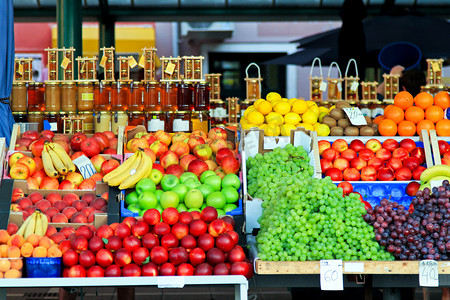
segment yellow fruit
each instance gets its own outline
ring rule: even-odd
[[[284,117],[284,123],[286,124],[290,124],[294,125],[299,123],[300,121],[301,123],[301,118],[298,114],[293,112],[288,112]]]
[[[257,110],[261,113],[261,114],[266,115],[272,112],[272,104],[270,102],[266,101],[259,103]]]
[[[265,130],[265,129],[268,124],[264,124],[266,123],[263,124],[258,126],[259,128],[260,129]]]
[[[289,103],[285,102],[280,102],[276,104],[274,108],[274,111],[282,115],[284,115],[290,112],[291,107]]]
[[[318,117],[319,122],[322,122],[323,118],[324,117],[329,114],[327,113],[329,112],[321,112],[319,115],[319,119]]]
[[[308,108],[306,102],[307,101],[301,100],[296,100],[292,105],[292,111],[298,114],[302,114],[306,112]]]
[[[312,106],[308,108],[308,111],[312,112],[318,116],[319,116],[320,112],[319,108],[316,106]]]
[[[252,106],[250,106],[245,110],[244,114],[244,118],[248,119],[248,115],[252,112],[257,110],[255,108],[252,104]]]
[[[306,101],[306,103],[308,107],[309,108],[313,106],[316,106],[317,108],[317,104],[313,101],[310,100]]]
[[[316,128],[317,134],[319,136],[328,136],[330,133],[330,129],[327,125],[323,124],[319,124]]]
[[[284,122],[283,116],[281,114],[274,112],[270,112],[265,118],[267,124],[278,125],[282,125]]]
[[[298,99],[296,98],[290,98],[288,101],[288,102],[292,107],[292,104],[296,101],[298,101]]]
[[[306,123],[300,123],[295,127],[302,127],[306,129],[307,130],[315,131],[314,130],[314,129],[313,125]]]
[[[319,108],[320,113],[321,112],[329,113],[327,112],[329,112],[328,108],[321,106]]]
[[[247,118],[248,122],[256,125],[260,125],[264,123],[264,117],[261,113],[257,111],[254,111],[250,113]]]
[[[329,110],[330,111],[335,108],[337,107],[334,105],[330,107]]]
[[[302,117],[303,123],[307,123],[312,125],[316,123],[318,118],[318,116],[314,113],[310,111],[308,111],[302,115]],[[250,118],[249,121],[251,122]]]
[[[280,127],[276,125],[271,124],[267,124],[264,129],[264,132],[266,136],[279,136],[280,134]]]
[[[271,92],[267,94],[266,99],[267,101],[271,102],[275,100],[279,100],[281,99],[281,95],[275,92]]]
[[[248,124],[248,122],[245,118],[241,118],[240,121],[240,123],[241,125]]]
[[[246,124],[241,124],[242,128],[242,129],[247,130],[253,128],[258,128],[258,125],[248,123]]]
[[[291,130],[295,130],[296,128],[296,126],[291,124],[285,124],[280,126],[280,131],[282,136],[290,136],[290,132]]]
[[[260,99],[256,100],[253,104],[253,105],[255,109],[258,109],[258,105],[266,100],[263,99]]]
[[[290,101],[286,98],[281,98],[281,102],[288,102]]]

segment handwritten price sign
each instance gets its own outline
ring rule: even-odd
[[[359,108],[355,108],[354,107],[350,108],[343,108],[344,111],[348,117],[352,125],[358,126],[361,125],[367,125],[367,122],[364,116]]]
[[[437,261],[431,260],[422,260],[419,264],[419,285],[421,286],[432,287],[438,287],[439,285],[438,263]]]
[[[320,280],[321,290],[343,290],[343,274],[342,267],[343,265],[342,260],[320,260]]]
[[[72,161],[76,165],[84,179],[90,178],[92,175],[96,173],[96,171],[90,160],[85,156],[83,155],[78,158]]]

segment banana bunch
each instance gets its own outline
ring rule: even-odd
[[[53,178],[57,178],[61,175],[67,175],[68,173],[75,172],[76,168],[70,157],[62,147],[62,146],[56,143],[47,142],[44,146],[42,153],[42,159],[45,172],[49,177]]]
[[[422,190],[426,187],[430,188],[431,190],[431,182],[434,181],[450,180],[450,166],[446,165],[437,165],[428,168],[421,173],[420,179],[421,185],[419,189]]]
[[[119,186],[119,189],[124,189],[133,188],[138,181],[149,176],[152,170],[153,162],[151,158],[141,148],[130,157],[122,164],[111,172],[107,174],[103,177],[103,182],[107,183],[111,186]]]
[[[48,226],[48,221],[47,216],[37,209],[33,214],[29,216],[21,226],[17,232],[17,234],[22,236],[26,239],[32,234],[36,234],[42,237],[46,234]]]

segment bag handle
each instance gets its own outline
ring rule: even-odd
[[[315,64],[316,60],[317,61],[319,65],[320,74],[321,78],[323,76],[322,74],[322,70],[321,61],[319,57],[315,57],[312,63],[310,71],[310,76],[312,76],[313,71]]]
[[[256,63],[252,62],[253,63],[250,63],[247,67],[245,71],[246,72],[246,76],[248,79],[248,76],[249,78],[248,71],[251,66],[255,66],[257,68],[258,72],[258,79],[262,77],[261,76],[260,68]]]
[[[331,71],[333,66],[335,65],[339,75],[339,79],[342,79],[342,76],[341,71],[338,64],[336,62],[332,62],[330,65],[328,73],[328,78],[330,78]]]
[[[358,73],[357,64],[356,60],[352,58],[352,59],[349,60],[347,66],[345,74],[345,77],[347,77],[347,74],[350,66],[352,62],[353,62],[355,66],[356,76],[357,77],[359,77]]]

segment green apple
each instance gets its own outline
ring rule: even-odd
[[[151,173],[150,173],[149,177],[154,183],[156,185],[160,183],[163,177],[163,175],[160,171],[156,169],[152,169]]]
[[[190,172],[186,172],[182,174],[179,179],[181,183],[185,183],[185,181],[191,178],[198,179],[196,175],[194,173]]]
[[[181,203],[177,206],[176,210],[177,208],[178,212],[188,211],[187,210],[189,209],[182,203]]]
[[[200,182],[197,178],[191,178],[187,180],[184,183],[187,187],[189,190],[194,189],[195,189],[202,184]]]
[[[240,188],[241,182],[239,178],[236,174],[226,174],[222,180],[222,186],[223,188],[229,186],[233,187],[237,190]]]
[[[201,210],[197,208],[191,208],[187,210],[189,211],[188,212],[196,211],[201,213]]]
[[[179,182],[179,181],[178,177],[172,174],[165,174],[161,181],[161,186],[164,191],[169,191],[176,186]]]
[[[226,204],[226,200],[224,195],[220,192],[217,191],[212,193],[207,197],[206,202],[207,206],[211,206],[217,209],[219,209],[223,208]]]
[[[135,189],[138,194],[139,195],[143,193],[144,192],[153,192],[153,194],[156,190],[156,186],[154,182],[149,178],[142,178],[136,185]]]
[[[140,138],[147,133],[143,132],[139,132],[135,134],[133,138],[135,139],[139,139]]]
[[[158,202],[158,201],[154,193],[150,192],[144,192],[139,196],[139,200],[138,203],[140,208],[144,210],[150,209],[151,208],[155,208]]]
[[[158,205],[154,208],[157,209],[160,213],[161,215],[163,211],[164,210],[162,206],[160,206],[162,205],[158,203]]]
[[[216,175],[214,171],[212,170],[208,170],[206,171],[205,171],[201,174],[200,179],[201,183],[206,183],[204,182],[207,177],[214,175]]]
[[[228,212],[238,208],[238,206],[234,204],[226,204],[223,209],[226,212]]]
[[[217,175],[210,175],[212,176],[208,176],[203,183],[209,185],[213,187],[215,191],[220,191],[221,189],[221,178]]]
[[[183,202],[186,194],[188,191],[188,189],[186,185],[181,183],[177,184],[171,191],[176,192],[179,197],[180,202]]]
[[[162,195],[164,192],[163,190],[156,190],[154,194],[159,202]]]
[[[179,204],[179,199],[178,195],[174,192],[170,191],[165,191],[162,195],[160,201],[162,208],[165,209],[169,207],[171,207],[176,208]]]
[[[223,188],[221,192],[225,197],[227,203],[235,203],[239,198],[239,194],[235,188],[231,186],[226,186],[228,187]]]
[[[197,208],[197,209],[201,207],[203,203],[203,196],[201,192],[197,189],[191,189],[186,193],[184,204],[185,202],[186,207],[191,208]]]
[[[139,196],[136,191],[132,191],[134,192],[130,192],[125,198],[125,203],[128,205],[137,204],[139,199]]]
[[[221,216],[226,215],[225,211],[221,209],[217,209],[218,216]]]
[[[141,211],[140,207],[136,204],[132,204],[128,206],[127,209],[132,212],[135,213],[139,213]]]
[[[205,200],[208,196],[208,195],[215,191],[213,187],[207,184],[203,184],[196,188],[202,193],[202,194]]]

